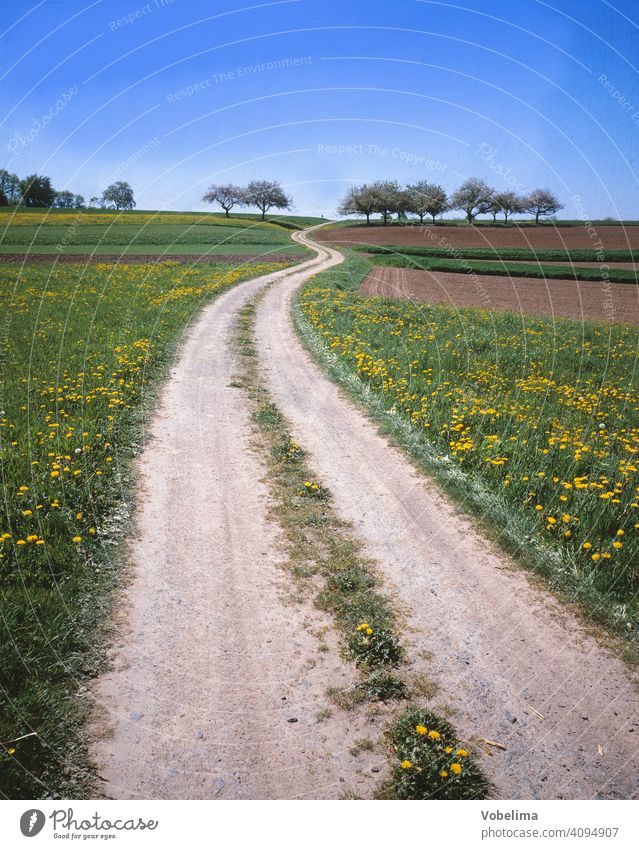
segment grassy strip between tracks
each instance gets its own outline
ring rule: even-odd
[[[87,721],[90,713],[89,682],[103,667],[114,593],[122,578],[120,543],[129,530],[133,480],[131,460],[141,447],[144,429],[157,390],[187,325],[203,304],[239,281],[283,267],[273,264],[189,268],[175,263],[127,265],[93,264],[0,266],[0,307],[3,318],[0,352],[0,467],[4,492],[0,522],[0,798],[82,798],[92,793],[94,776],[87,748]]]
[[[600,282],[604,279],[616,283],[637,284],[637,273],[630,269],[616,269],[608,265],[604,273],[599,267],[557,266],[541,264],[529,264],[498,261],[494,262],[451,258],[447,259],[424,256],[411,256],[375,254],[375,264],[393,267],[453,273],[466,273],[471,272],[484,275],[550,280],[564,280],[573,279],[583,281]]]
[[[357,289],[372,267],[368,259],[348,252],[345,264],[313,278],[302,288],[295,307],[296,325],[307,347],[332,378],[357,399],[388,434],[467,511],[479,516],[485,533],[543,579],[545,585],[582,612],[586,624],[606,626],[595,630],[630,662],[638,661],[639,515],[639,409],[635,384],[637,332],[631,327],[517,316],[505,313],[360,297]]]
[[[315,596],[315,605],[332,615],[339,632],[344,655],[358,666],[360,680],[354,689],[331,694],[336,703],[347,710],[362,702],[398,700],[402,707],[401,714],[386,732],[393,778],[378,791],[385,798],[423,799],[428,798],[460,799],[485,797],[489,784],[473,755],[459,741],[451,724],[432,712],[410,704],[411,692],[401,673],[404,654],[397,632],[398,624],[389,599],[380,592],[374,565],[365,559],[347,524],[339,519],[332,508],[330,491],[317,478],[301,446],[292,439],[289,426],[264,385],[254,344],[255,301],[242,309],[237,330],[237,346],[243,361],[240,383],[249,398],[261,448],[268,464],[268,484],[274,500],[272,512],[285,534],[288,558],[286,566],[297,580],[304,581],[319,577],[322,586]]]

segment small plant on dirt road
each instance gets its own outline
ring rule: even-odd
[[[326,500],[329,495],[328,490],[319,484],[309,480],[304,480],[302,488],[298,491],[298,495],[302,497],[314,498],[320,500]]]
[[[272,452],[273,456],[276,460],[281,462],[292,463],[300,461],[303,457],[304,453],[299,444],[292,439],[284,439],[281,443],[272,448]]]
[[[408,694],[406,685],[400,677],[383,669],[376,669],[370,673],[365,681],[360,685],[364,690],[369,700],[374,701],[387,701],[395,699],[401,700],[406,698]]]
[[[384,627],[374,628],[365,621],[357,626],[349,641],[349,647],[358,664],[366,669],[397,666],[403,658],[403,650],[397,639],[389,629]]]
[[[429,711],[411,707],[392,725],[387,733],[395,757],[391,795],[398,799],[481,799],[488,795],[489,783],[478,767],[473,756],[457,739],[453,728],[445,720]]]

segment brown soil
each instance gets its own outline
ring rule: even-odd
[[[0,263],[50,263],[54,262],[63,263],[103,263],[136,264],[157,263],[169,261],[187,264],[204,264],[219,263],[230,264],[270,262],[282,263],[299,262],[303,260],[303,256],[299,254],[225,255],[177,254],[129,254],[125,255],[117,254],[74,254],[6,253],[0,253]]]
[[[399,298],[458,307],[475,307],[511,311],[524,314],[639,324],[639,287],[633,284],[610,284],[605,289],[600,282],[565,280],[554,280],[439,272],[378,266],[374,268],[361,286],[360,293],[369,297]]]
[[[404,245],[446,248],[488,248],[563,249],[595,249],[600,239],[605,250],[630,249],[639,249],[639,226],[628,227],[609,225],[596,227],[596,236],[591,239],[587,229],[581,226],[554,227],[550,225],[519,227],[426,225],[422,226],[363,226],[323,228],[318,234],[318,240],[339,244],[388,245]]]

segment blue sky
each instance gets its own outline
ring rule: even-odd
[[[424,2],[415,1],[290,0],[272,3],[193,0],[94,0],[86,3],[75,0],[5,0],[0,11],[0,83],[3,165],[22,176],[35,171],[51,175],[56,189],[68,188],[89,198],[115,179],[130,181],[140,208],[203,209],[200,198],[210,181],[244,182],[259,177],[279,179],[295,198],[297,213],[333,215],[339,197],[350,183],[376,179],[434,179],[451,191],[465,176],[480,176],[499,188],[513,187],[523,191],[546,185],[565,202],[564,217],[639,217],[636,152],[639,129],[639,8],[630,0],[551,0]]]

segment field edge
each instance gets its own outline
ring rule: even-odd
[[[635,633],[628,633],[627,614],[611,603],[609,598],[573,580],[571,571],[557,550],[546,545],[537,538],[535,526],[525,515],[514,511],[473,476],[466,474],[448,458],[439,458],[435,450],[406,419],[386,407],[382,396],[369,388],[352,371],[327,349],[320,337],[302,313],[300,300],[305,288],[312,284],[313,277],[295,293],[292,306],[294,326],[305,348],[318,365],[375,424],[392,445],[399,447],[416,469],[450,498],[461,512],[470,516],[481,533],[511,558],[512,568],[524,570],[532,583],[551,592],[605,648],[609,649],[630,667],[639,666],[639,642]],[[340,271],[350,273],[348,288],[356,293],[374,264],[351,250],[339,247],[347,258]],[[317,275],[314,279],[331,275],[334,269]]]

